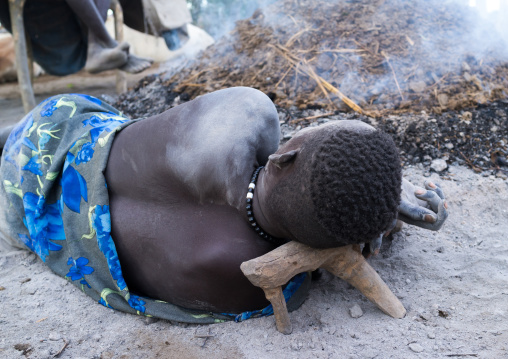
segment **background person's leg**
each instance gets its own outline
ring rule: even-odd
[[[104,24],[110,4],[110,0],[65,0],[71,8],[88,29],[88,47],[87,62],[85,67],[90,73],[95,73],[118,68],[126,72],[135,73],[142,71],[151,65],[151,60],[140,58],[128,53],[129,45],[126,43],[118,44],[109,34]]]
[[[109,5],[109,0],[65,0],[69,6],[80,20],[84,23],[88,30],[88,45],[87,62],[85,67],[89,72],[94,73],[117,68],[127,63],[128,51],[128,44],[123,44],[119,45],[109,34],[104,24],[105,19]]]
[[[118,46],[117,42],[109,34],[104,24],[109,6],[110,2],[109,0],[65,0],[70,7],[83,23],[87,26],[89,34],[93,37],[94,40],[105,48],[114,48]]]

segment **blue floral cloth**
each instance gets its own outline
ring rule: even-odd
[[[122,116],[116,109],[94,97],[76,94],[51,97],[41,103],[23,119],[11,133],[3,150],[0,172],[0,233],[18,241],[34,252],[55,272],[70,281],[99,303],[107,307],[139,315],[152,316],[175,321],[194,323],[211,323],[234,319],[238,321],[273,314],[272,306],[256,311],[237,314],[200,312],[188,310],[163,301],[142,297],[130,292],[122,274],[121,266],[111,234],[111,217],[109,209],[109,198],[104,173],[115,133],[134,122]],[[303,302],[309,282],[305,275],[298,275],[283,290],[289,309],[295,309]]]

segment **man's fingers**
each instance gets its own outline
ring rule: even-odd
[[[426,190],[431,190],[437,193],[440,198],[444,200],[445,198],[444,192],[442,190],[440,185],[429,180],[427,180],[424,182]]]
[[[422,207],[416,207],[413,205],[404,201],[403,200],[399,206],[399,218],[407,223],[419,226],[419,227],[434,230],[439,230],[447,219],[448,215],[446,202],[443,200],[433,191],[417,190],[415,193],[417,197],[428,202],[434,212],[431,211]],[[424,212],[428,210],[428,213]]]
[[[382,244],[383,234],[382,234],[377,238],[368,243],[366,243],[362,251],[362,253],[365,258],[370,258],[373,254],[374,256],[378,255]]]
[[[379,237],[369,243],[370,251],[371,254],[376,255],[379,253],[382,243],[383,235],[382,233]]]
[[[431,181],[426,180],[424,188],[414,186],[410,189],[410,185],[402,187],[404,195],[399,206],[399,215],[398,219],[409,224],[423,228],[433,230],[439,230],[448,217],[447,206],[444,193],[439,185]],[[418,204],[414,203],[413,198],[417,200]],[[408,191],[410,191],[414,194],[411,196]]]
[[[437,221],[436,219],[435,226],[436,230],[440,228],[447,218],[448,216],[447,205],[445,201],[443,200],[439,205],[437,216]]]
[[[398,212],[403,215],[415,221],[424,221],[430,223],[434,223],[437,219],[437,215],[430,210],[420,206],[411,203],[407,201],[403,200],[399,205]]]
[[[437,193],[433,190],[417,190],[416,192],[415,190],[415,195],[418,199],[426,201],[429,205],[432,210],[433,211],[437,213],[439,208],[439,205],[443,202],[444,202]]]

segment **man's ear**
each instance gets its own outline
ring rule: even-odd
[[[286,152],[282,154],[273,154],[268,157],[269,161],[271,161],[274,165],[280,169],[285,166],[291,163],[296,157],[299,151],[299,149],[297,150],[293,150]]]

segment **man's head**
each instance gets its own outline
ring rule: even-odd
[[[270,191],[268,205],[281,225],[298,241],[319,248],[334,247],[354,243],[369,242],[384,232],[396,217],[400,199],[401,179],[401,167],[397,148],[389,136],[359,121],[339,121],[302,131],[270,157],[267,169],[273,183]]]

